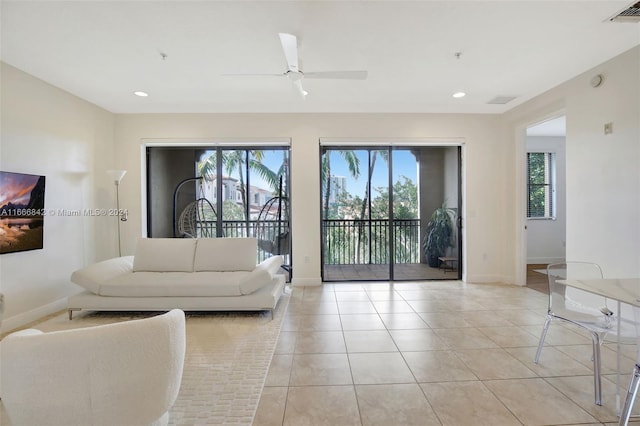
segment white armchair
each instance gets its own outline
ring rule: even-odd
[[[182,379],[186,341],[184,312],[176,309],[164,314],[149,318],[86,328],[45,333],[32,329],[16,332],[4,338],[0,344],[2,364],[0,368],[2,401],[13,425],[162,425],[168,422],[168,411],[176,400]]]

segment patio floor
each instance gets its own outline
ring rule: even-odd
[[[346,281],[369,280],[389,280],[389,264],[359,264],[357,265],[324,265],[324,281]],[[436,280],[457,279],[457,271],[449,269],[445,270],[441,268],[432,268],[425,264],[394,264],[395,280]]]

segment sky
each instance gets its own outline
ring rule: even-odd
[[[368,159],[368,155],[366,150],[354,150],[357,156],[360,160],[360,176],[357,180],[352,178],[345,162],[338,152],[334,151],[331,154],[331,174],[334,176],[342,176],[346,177],[347,187],[347,191],[353,195],[363,197],[365,192],[368,171],[367,167]],[[393,174],[394,182],[398,181],[400,176],[405,176],[416,184],[417,178],[417,163],[414,155],[408,150],[397,149],[392,151],[393,165]],[[375,187],[388,187],[388,165],[386,161],[382,156],[378,155],[372,178],[372,190],[375,194]],[[281,150],[274,150],[262,149],[264,157],[262,162],[274,172],[282,165],[283,154]],[[255,172],[251,172],[251,185],[266,189],[271,189],[269,184],[262,179]]]
[[[283,150],[267,149],[262,149],[263,156],[262,163],[270,169],[275,172],[279,169],[282,163],[283,159]],[[255,171],[250,171],[250,184],[257,187],[273,191],[274,190],[268,182],[264,181]],[[231,176],[237,178],[237,169]],[[206,157],[204,154],[202,158]]]
[[[368,171],[367,167],[368,159],[368,155],[366,150],[355,150],[356,155],[360,160],[360,176],[357,180],[352,178],[345,162],[337,152],[333,152],[331,159],[332,175],[337,176],[343,176],[347,178],[347,191],[356,196],[364,197]],[[408,150],[393,150],[393,172],[394,182],[398,181],[400,176],[405,176],[415,183],[417,182],[417,163],[414,155]],[[378,155],[372,178],[372,192],[377,187],[388,187],[388,165],[385,159]],[[282,162],[282,152],[274,150],[263,150],[264,157],[263,163],[272,170],[277,170],[280,166]],[[270,188],[259,176],[253,174],[251,177],[253,185],[265,188]]]
[[[354,150],[357,156],[360,160],[360,177],[356,180],[352,178],[346,163],[337,151],[331,152],[331,174],[334,176],[342,176],[346,177],[346,191],[353,195],[363,197],[365,193],[368,169],[367,167],[368,159],[368,154],[366,150]],[[393,182],[397,182],[400,176],[404,176],[416,184],[417,180],[417,163],[414,155],[408,150],[392,150],[393,165]],[[375,195],[375,187],[388,187],[388,173],[389,167],[385,159],[378,155],[372,178],[372,191]]]
[[[261,150],[264,156],[261,162],[265,165],[271,170],[275,172],[279,169],[282,163],[283,159],[283,154],[282,150]],[[273,190],[270,185],[266,182],[256,173],[252,172],[250,175],[251,182],[250,182],[252,186],[256,186],[265,189]]]
[[[14,204],[21,204],[26,205],[29,201],[31,191],[37,182],[40,176],[6,172],[0,172],[0,206],[3,206],[10,202]]]

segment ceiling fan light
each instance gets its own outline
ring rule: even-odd
[[[462,98],[466,96],[466,93],[462,91],[457,91],[459,92],[455,92],[452,96],[455,98]]]

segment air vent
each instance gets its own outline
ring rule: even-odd
[[[497,104],[502,105],[512,101],[512,100],[516,99],[516,96],[498,96],[486,103],[489,104]]]
[[[640,2],[636,2],[616,15],[609,19],[612,21],[623,22],[640,22]]]

